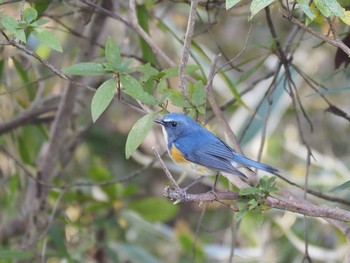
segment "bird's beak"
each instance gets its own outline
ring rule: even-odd
[[[161,125],[165,125],[164,124],[163,120],[155,120],[155,122]]]

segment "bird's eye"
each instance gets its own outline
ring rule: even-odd
[[[177,126],[177,122],[172,121],[171,123],[170,123],[172,127],[176,127]]]

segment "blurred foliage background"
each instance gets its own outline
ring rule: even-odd
[[[119,100],[117,94],[109,107],[93,125],[91,118],[90,104],[96,88],[110,76],[74,76],[68,80],[61,76],[60,69],[81,62],[103,62],[105,41],[109,35],[118,45],[123,58],[133,58],[133,67],[149,63],[159,71],[180,64],[191,1],[120,1],[116,0],[90,1],[1,1],[0,116],[0,262],[231,262],[301,262],[305,257],[305,242],[312,262],[342,262],[349,250],[345,235],[321,218],[308,218],[286,211],[266,210],[261,224],[254,212],[247,214],[240,222],[235,221],[234,212],[221,202],[174,204],[161,195],[168,182],[152,151],[152,145],[165,152],[165,144],[159,127],[155,126],[129,160],[125,158],[125,145],[128,134],[134,124],[145,112],[160,109],[148,107],[125,94]],[[308,187],[346,200],[350,199],[349,190],[329,191],[349,180],[350,140],[349,111],[349,72],[346,55],[338,55],[341,65],[335,65],[336,54],[342,51],[301,29],[282,16],[282,9],[288,6],[295,11],[293,15],[304,24],[305,17],[294,1],[270,2],[270,15],[282,47],[289,56],[290,80],[280,68],[281,59],[264,10],[249,21],[250,1],[241,1],[231,9],[225,10],[225,1],[199,1],[189,63],[200,68],[190,75],[206,84],[213,57],[221,53],[217,65],[218,72],[213,82],[213,93],[233,131],[237,135],[245,154],[254,160],[259,159],[281,170],[283,176],[302,186],[308,171]],[[334,34],[345,40],[350,28],[337,17],[327,18],[320,16],[306,26],[331,38]],[[35,31],[36,25],[24,25],[25,44],[17,26],[14,30],[4,16],[24,22],[23,10],[31,6],[37,11],[38,19],[47,19],[47,23],[39,26],[53,35]],[[229,143],[225,132],[207,104],[205,116],[212,130]],[[172,66],[143,40],[139,28],[143,28],[155,45],[172,61]],[[191,188],[191,192],[201,193],[211,190],[213,179],[209,178]],[[174,177],[179,178],[183,172],[165,154],[163,158]],[[303,191],[278,179],[278,187],[288,189],[297,196],[303,197]],[[335,206],[348,210],[348,206],[310,197],[316,205]],[[179,78],[175,76],[166,80],[166,87],[179,91]],[[182,111],[172,99],[166,107],[171,111]],[[146,82],[143,89],[157,96],[155,87]],[[311,165],[308,170],[306,144],[312,152]],[[294,103],[288,85],[291,79],[294,83]],[[196,178],[187,176],[180,185],[187,185]],[[231,188],[222,177],[219,189]],[[132,14],[135,4],[138,19],[136,27]],[[347,1],[338,1],[345,8]]]

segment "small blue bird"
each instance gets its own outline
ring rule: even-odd
[[[170,113],[165,115],[162,119],[154,121],[162,125],[163,131],[167,145],[168,152],[174,162],[182,167],[189,172],[204,176],[217,175],[219,171],[234,174],[240,176],[244,181],[247,177],[236,168],[243,167],[254,167],[258,169],[266,171],[273,174],[278,172],[278,170],[270,166],[252,160],[237,153],[224,142],[208,130],[192,119],[185,115],[177,113]]]

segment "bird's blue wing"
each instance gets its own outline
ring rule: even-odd
[[[229,160],[232,166],[237,168],[237,167],[241,166],[246,167],[253,167],[262,170],[266,171],[273,174],[278,173],[277,169],[270,166],[253,160],[241,155],[237,153],[232,149],[224,142],[219,139],[218,139],[220,143],[216,142],[214,144],[210,144],[206,145],[203,147],[205,151],[213,155]],[[227,147],[225,147],[221,146],[223,145]]]
[[[186,159],[194,163],[208,167],[214,170],[235,174],[245,179],[246,179],[246,176],[234,167],[232,163],[234,161],[232,151],[227,145],[217,138],[207,137],[207,140],[198,142],[194,141],[188,141],[186,144],[182,141],[182,151]],[[181,148],[181,144],[176,146]]]
[[[233,151],[227,144],[216,137],[209,137],[205,142],[201,141],[195,141],[187,142],[184,153],[186,153],[185,158],[195,163],[209,167],[215,170],[237,174],[244,175],[236,169],[240,166],[247,167],[253,167],[262,170],[266,171],[273,174],[278,172],[278,170],[272,167],[250,159],[239,154]],[[186,148],[191,149],[190,151],[186,151]]]

